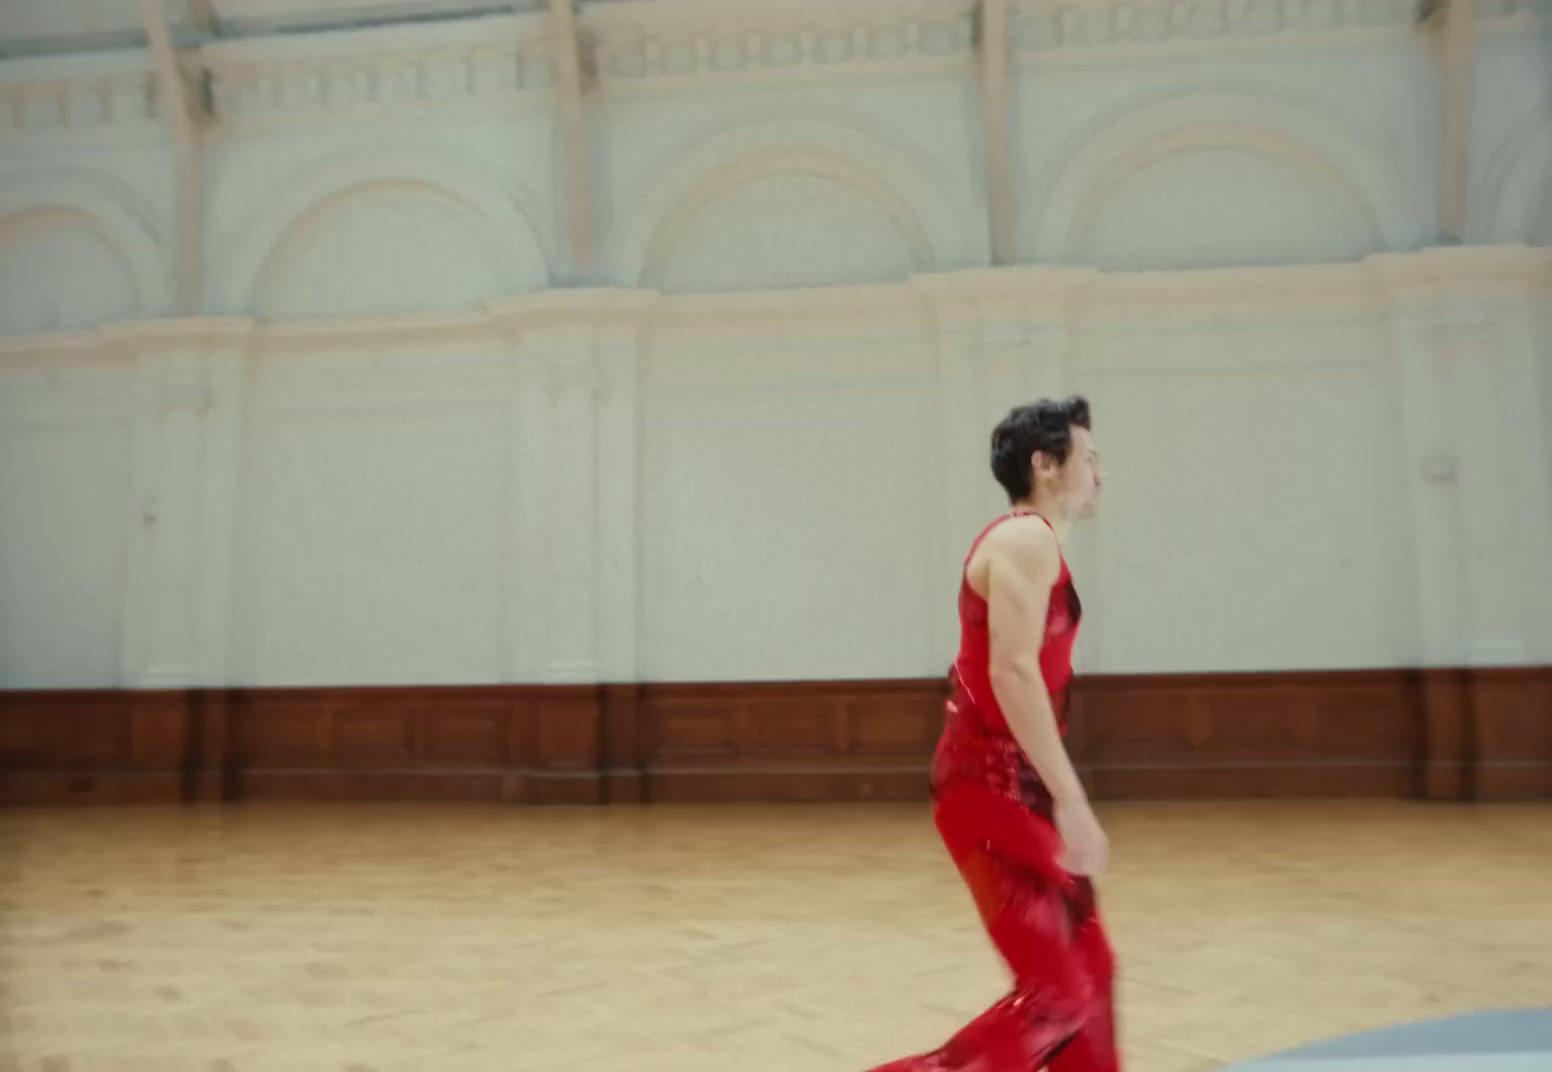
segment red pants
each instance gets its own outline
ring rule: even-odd
[[[1091,881],[1065,873],[1058,863],[1060,844],[1053,825],[1040,815],[972,786],[946,790],[934,804],[934,818],[949,852],[969,888],[990,937],[1014,975],[1013,990],[934,1051],[882,1065],[872,1072],[1030,1072],[1047,1067],[1053,1072],[1119,1072],[1113,1009],[1113,955],[1096,907]]]

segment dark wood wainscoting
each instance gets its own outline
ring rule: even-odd
[[[1361,672],[1357,673],[1273,673],[1240,675],[1111,677],[1088,680],[1074,697],[1072,752],[1097,798],[1128,798],[1199,796],[1268,797],[1345,796],[1402,797],[1416,795],[1420,752],[1415,677],[1402,673]]]
[[[653,686],[642,690],[640,754],[648,798],[661,801],[918,799],[925,797],[925,771],[943,720],[944,682],[909,682],[841,682],[745,685],[733,684]]]
[[[86,693],[0,692],[0,802],[113,802],[155,800],[418,800],[592,803],[601,799],[599,691],[596,687],[478,687],[458,688],[319,688]]]
[[[906,680],[636,685],[237,689],[164,692],[0,691],[0,804],[35,804],[255,800],[426,800],[564,804],[762,800],[922,800],[926,768],[941,721],[945,682]],[[1360,796],[1466,800],[1552,799],[1552,668],[1089,677],[1075,689],[1072,752],[1099,798]]]

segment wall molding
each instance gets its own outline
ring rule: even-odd
[[[1479,184],[1484,194],[1473,203],[1478,218],[1474,220],[1474,231],[1497,241],[1513,241],[1517,236],[1531,236],[1536,215],[1552,204],[1552,107],[1543,105],[1529,110],[1513,124],[1486,161]]]
[[[861,333],[918,338],[931,322],[974,331],[983,341],[1016,344],[1036,331],[1160,326],[1161,322],[1218,326],[1240,319],[1265,323],[1290,315],[1305,323],[1327,319],[1344,322],[1382,318],[1421,298],[1430,315],[1482,317],[1448,301],[1453,294],[1469,295],[1474,302],[1552,297],[1552,248],[1507,245],[1432,248],[1414,252],[1375,254],[1350,264],[1160,272],[1130,272],[1034,265],[920,274],[900,283],[804,290],[671,296],[646,288],[584,288],[533,292],[492,299],[471,310],[387,316],[261,321],[239,316],[164,318],[107,324],[93,330],[0,337],[0,368],[110,358],[117,334],[203,332],[215,324],[223,335],[251,333],[254,350],[268,354],[377,343],[488,341],[539,326],[584,328],[600,322],[651,332],[701,332],[769,330],[801,347],[803,328],[842,322]],[[901,310],[915,308],[923,315],[920,324],[902,323]]]
[[[618,3],[585,9],[579,27],[592,40],[598,84],[606,90],[640,83],[749,72],[780,73],[802,78],[840,69],[961,67],[973,53],[974,0],[889,0],[840,5],[790,0],[733,10],[712,0],[661,0],[651,3]]]
[[[1040,210],[1029,215],[1023,246],[1045,261],[1082,264],[1081,240],[1111,192],[1127,177],[1171,154],[1225,148],[1251,153],[1286,168],[1316,186],[1335,192],[1367,233],[1368,245],[1377,250],[1408,250],[1421,236],[1415,233],[1418,217],[1411,188],[1390,160],[1342,122],[1321,109],[1257,88],[1182,91],[1162,100],[1150,95],[1124,100],[1092,118],[1059,149],[1028,200]]]
[[[133,188],[110,174],[86,167],[43,168],[35,165],[0,177],[0,242],[6,241],[12,228],[31,226],[44,227],[66,222],[87,226],[121,262],[136,297],[138,312],[147,317],[173,311],[171,270],[168,256],[157,236],[155,211]]]
[[[164,105],[157,94],[151,60],[147,52],[117,53],[59,66],[42,59],[0,62],[0,139],[97,133],[105,129],[121,129],[154,134]]]
[[[234,0],[219,17],[225,38],[170,17],[196,109],[197,169],[207,178],[201,254],[211,286],[194,312],[328,316],[331,301],[363,313],[459,308],[508,291],[579,283],[661,288],[674,245],[713,197],[773,174],[790,177],[798,220],[854,210],[851,225],[881,237],[823,274],[795,247],[726,285],[879,281],[991,262],[982,124],[974,120],[978,0],[772,0],[755,5],[702,0],[625,0],[583,4],[576,21],[581,86],[558,96],[551,16],[545,4],[518,1],[508,10],[349,29],[338,24],[390,15],[363,0],[312,13],[294,0]],[[1343,260],[1369,250],[1411,250],[1436,239],[1435,205],[1411,176],[1436,174],[1430,140],[1436,102],[1379,93],[1349,117],[1340,98],[1287,65],[1310,48],[1374,61],[1355,86],[1430,83],[1430,33],[1400,0],[1010,0],[1008,38],[1012,181],[1026,190],[1002,234],[1007,260],[1027,263],[1236,264],[1271,258]],[[0,139],[49,183],[84,155],[111,157],[116,174],[96,218],[123,243],[111,213],[145,218],[154,256],[125,256],[147,316],[172,311],[179,243],[195,209],[164,202],[170,163],[166,104],[144,49],[0,59]],[[1475,241],[1529,241],[1543,217],[1552,117],[1513,100],[1523,81],[1504,80],[1510,129],[1495,123],[1471,163],[1468,236]],[[1245,213],[1287,182],[1308,228],[1271,215],[1249,229],[1214,230],[1213,205],[1196,201],[1189,175],[1231,177],[1225,197]],[[422,266],[416,233],[394,225],[416,210],[454,223],[436,232],[444,261],[460,268],[419,283],[403,268],[374,279],[371,252],[340,237],[354,226],[398,265]],[[1476,6],[1483,64],[1509,40],[1545,35],[1547,0],[1482,0]],[[739,221],[715,211],[701,221],[688,289],[716,287],[717,259],[751,223],[746,202]],[[1154,211],[1133,198],[1155,181],[1187,214],[1137,246],[1115,215]],[[572,153],[586,140],[593,183],[570,190],[554,133],[561,118]],[[566,253],[567,216],[597,239],[585,266]],[[1120,98],[1084,88],[1100,67],[1126,72]],[[270,306],[254,300],[267,265],[288,281]],[[61,328],[131,313],[125,307],[61,315]],[[37,15],[39,25],[62,47],[72,34],[67,17]],[[32,332],[55,324],[45,302],[13,325]],[[357,148],[334,159],[305,163],[342,139]],[[1535,66],[1515,44],[1509,67]],[[1258,236],[1266,257],[1243,245]]]
[[[604,93],[752,76],[812,79],[817,76],[968,71],[974,55],[974,0],[887,0],[842,4],[797,0],[732,6],[707,0],[643,0],[584,6],[577,21],[586,79]],[[209,74],[212,106],[217,123],[430,106],[502,104],[521,97],[544,98],[555,82],[547,17],[541,9],[324,33],[283,32],[211,42],[182,50],[185,63]],[[1276,43],[1325,47],[1344,39],[1367,41],[1380,33],[1406,43],[1414,33],[1415,5],[1408,0],[1157,0],[1147,3],[1020,0],[1011,7],[1008,34],[1016,57],[1145,57],[1152,52]],[[39,60],[7,61],[13,75],[0,79],[0,135],[66,132],[127,123],[145,125],[161,111],[148,58],[129,50],[73,64],[74,72],[54,75]],[[1480,32],[1522,35],[1539,32],[1546,20],[1542,0],[1496,0],[1476,5]]]
[[[220,291],[222,307],[236,313],[250,308],[273,263],[284,256],[300,230],[304,231],[309,222],[352,199],[386,191],[409,190],[455,208],[487,233],[487,252],[509,286],[515,286],[524,273],[525,261],[512,253],[513,246],[524,244],[537,253],[545,268],[545,285],[552,281],[558,256],[556,244],[539,221],[545,218],[537,208],[537,197],[519,182],[493,183],[476,164],[464,161],[459,153],[444,147],[416,152],[406,147],[378,147],[374,152],[351,151],[334,154],[287,177],[278,195],[262,204],[231,235],[233,251],[225,261],[227,279]]]
[[[663,802],[924,800],[927,768],[941,723],[945,683],[932,680],[565,685],[0,692],[0,804],[32,805],[310,800],[503,802],[517,804],[607,804]],[[1300,797],[1376,797],[1452,801],[1552,799],[1552,667],[1119,676],[1079,679],[1070,746],[1081,775],[1097,799]]]
[[[299,36],[289,35],[214,43],[193,50],[193,59],[210,74],[213,110],[220,121],[288,117],[425,105],[484,105],[547,92],[554,85],[553,56],[545,18],[529,14]]]
[[[984,253],[970,234],[957,233],[944,219],[969,218],[963,213],[948,217],[932,213],[932,205],[956,198],[954,186],[923,155],[892,144],[858,123],[777,118],[718,131],[674,154],[644,183],[643,192],[616,231],[611,258],[621,277],[651,287],[663,277],[667,262],[686,227],[717,198],[746,183],[773,175],[794,174],[822,177],[857,193],[887,214],[910,247],[917,269],[925,271],[974,259]]]
[[[1242,46],[1272,42],[1313,47],[1373,40],[1377,35],[1403,42],[1410,40],[1416,26],[1416,5],[1406,0],[1161,0],[1140,4],[1117,0],[1074,2],[1070,0],[1016,0],[1009,32],[1019,53],[1038,54],[1043,61],[1061,57],[1094,58],[1111,55],[1133,56],[1151,51],[1222,46]],[[1496,0],[1476,6],[1479,33],[1532,33],[1545,20],[1540,0]]]

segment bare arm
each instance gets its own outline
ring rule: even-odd
[[[1049,592],[1060,572],[1060,553],[1053,533],[1041,522],[1006,525],[995,544],[988,547],[987,593],[989,612],[990,676],[993,690],[1013,735],[1058,804],[1085,806],[1087,798],[1064,746],[1038,660],[1038,651],[1045,629]]]

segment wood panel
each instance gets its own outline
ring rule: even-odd
[[[598,738],[598,690],[590,687],[481,687],[459,688],[382,688],[257,690],[238,694],[233,766],[240,798],[265,799],[508,801],[542,803],[593,803],[599,799]]]
[[[1420,768],[1421,796],[1436,800],[1465,800],[1474,796],[1474,766],[1475,746],[1472,715],[1471,677],[1467,672],[1456,669],[1429,669],[1418,674],[1420,736],[1422,741]]]
[[[925,794],[925,771],[941,722],[945,686],[937,681],[834,681],[773,684],[713,683],[646,687],[642,693],[643,763],[647,798],[662,801],[760,800],[918,800]]]
[[[1474,759],[1474,798],[1484,800],[1552,799],[1552,674],[1543,669],[1495,668],[1473,670],[1471,692]]]
[[[185,759],[180,793],[184,800],[228,801],[234,798],[236,788],[231,735],[232,695],[224,690],[194,690],[187,694],[188,709]]]
[[[1083,680],[1075,692],[1073,756],[1093,794],[1104,799],[1187,797],[1411,796],[1415,792],[1419,747],[1415,692],[1408,675],[1388,672],[1106,677]]]
[[[169,692],[0,692],[0,802],[32,804],[258,800],[424,800],[594,803],[601,798],[598,756],[598,690],[590,687],[497,687],[466,688],[314,688]]]
[[[602,793],[605,801],[611,803],[638,803],[646,799],[640,726],[640,687],[633,685],[606,685],[602,691],[602,711],[600,748],[602,757]]]
[[[0,802],[32,804],[209,801],[247,799],[488,801],[571,804],[689,801],[920,800],[926,794],[926,769],[941,725],[945,683],[932,680],[425,688],[313,688],[155,692],[0,692]],[[1099,799],[1352,796],[1455,800],[1552,799],[1552,668],[1092,677],[1076,685],[1070,746],[1085,781]]]
[[[63,805],[171,802],[182,796],[188,715],[182,692],[58,691],[0,691],[0,803]]]

